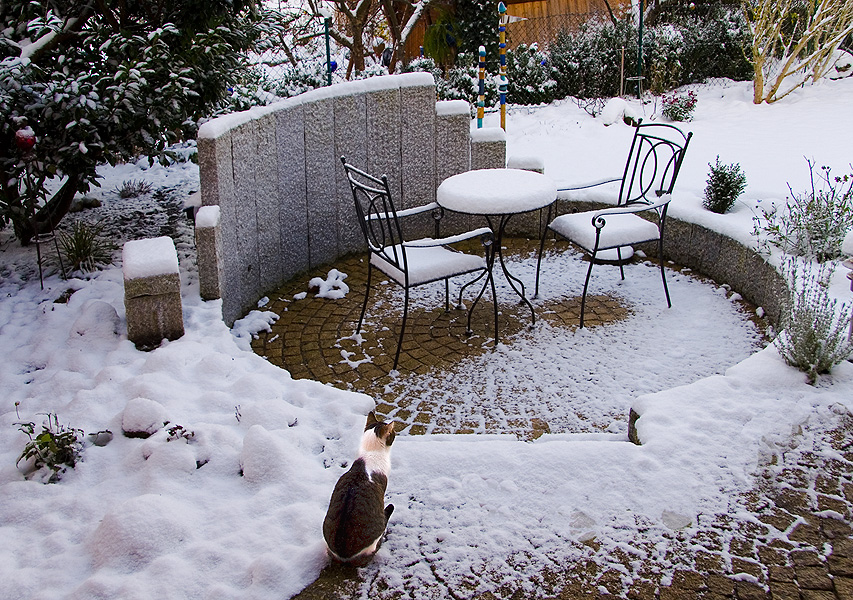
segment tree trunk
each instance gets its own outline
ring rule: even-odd
[[[54,231],[62,219],[68,212],[80,182],[80,176],[72,175],[58,191],[35,213],[35,219],[29,218],[24,221],[15,224],[15,233],[23,246],[29,245],[35,235],[47,233]]]

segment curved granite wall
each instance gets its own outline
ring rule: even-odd
[[[202,125],[198,138],[202,210],[208,206],[219,206],[219,214],[212,224],[215,234],[198,236],[200,285],[204,299],[223,298],[223,318],[229,325],[255,305],[260,296],[297,274],[348,253],[366,249],[356,224],[352,198],[339,157],[345,155],[351,163],[373,173],[387,175],[399,209],[434,201],[437,184],[448,176],[473,168],[501,167],[505,165],[505,138],[502,133],[482,141],[470,139],[470,106],[464,101],[436,102],[434,79],[430,74],[414,73],[354,81],[314,90],[272,105],[221,117]],[[426,219],[419,227],[429,231]]]
[[[498,168],[506,165],[505,136],[501,129],[470,131],[470,105],[463,101],[436,102],[434,81],[430,74],[413,73],[360,80],[318,89],[278,103],[215,119],[201,126],[198,141],[202,203],[196,228],[201,296],[206,299],[223,298],[223,318],[229,326],[256,305],[262,295],[307,269],[333,262],[338,256],[366,249],[357,229],[351,195],[339,158],[343,154],[354,164],[374,173],[388,175],[399,209],[434,201],[436,186],[448,176],[473,168]],[[698,225],[669,218],[664,257],[731,286],[752,303],[763,307],[772,322],[778,324],[785,287],[778,272],[753,250],[725,236]],[[538,213],[512,220],[510,234],[536,236],[541,226]],[[443,234],[481,224],[459,215],[446,215]],[[431,218],[427,213],[412,234],[429,235],[432,230]],[[593,207],[586,203],[561,200],[562,210],[586,210]],[[651,256],[657,252],[653,244],[643,249]]]

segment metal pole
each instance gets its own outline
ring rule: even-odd
[[[639,16],[638,39],[638,56],[637,61],[638,65],[637,70],[637,95],[638,99],[641,99],[642,79],[642,66],[643,60],[642,55],[643,33],[644,5],[644,0],[639,0]]]
[[[486,51],[485,47],[481,45],[478,52],[479,54],[478,90],[477,115],[477,127],[482,129],[483,125],[485,98],[485,63]]]
[[[324,17],[325,37],[327,65],[327,86],[331,86],[332,69],[331,68],[330,45],[330,40],[329,33],[331,17]]]
[[[499,34],[500,68],[499,89],[500,99],[500,125],[502,129],[506,130],[506,96],[508,84],[506,66],[506,25],[508,21],[506,13],[506,5],[501,1],[498,6],[499,16]]]

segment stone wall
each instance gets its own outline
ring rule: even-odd
[[[366,249],[355,219],[352,196],[339,158],[344,155],[350,163],[376,175],[387,174],[398,209],[434,201],[437,185],[447,177],[472,168],[472,156],[477,157],[477,167],[503,167],[505,159],[504,141],[496,141],[494,135],[481,141],[470,139],[470,106],[464,101],[436,102],[434,79],[428,73],[411,73],[349,82],[315,90],[276,104],[218,118],[201,126],[198,141],[202,206],[220,206],[217,236],[202,236],[200,243],[218,243],[221,250],[198,252],[200,280],[215,272],[221,279],[215,285],[200,281],[205,290],[220,289],[223,303],[223,318],[229,325],[255,305],[258,299],[281,283],[313,267],[328,263],[345,254]],[[433,226],[426,217],[411,230],[411,235],[428,234]],[[451,218],[442,233],[450,233],[467,225],[464,220]],[[221,261],[218,265],[200,264],[207,259]]]

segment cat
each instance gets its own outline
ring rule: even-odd
[[[395,438],[394,423],[379,421],[372,411],[368,416],[358,455],[348,472],[341,476],[334,488],[323,524],[323,531],[329,557],[338,562],[359,566],[367,564],[377,552],[394,507],[392,503],[383,508],[384,498],[390,467],[390,448]]]

